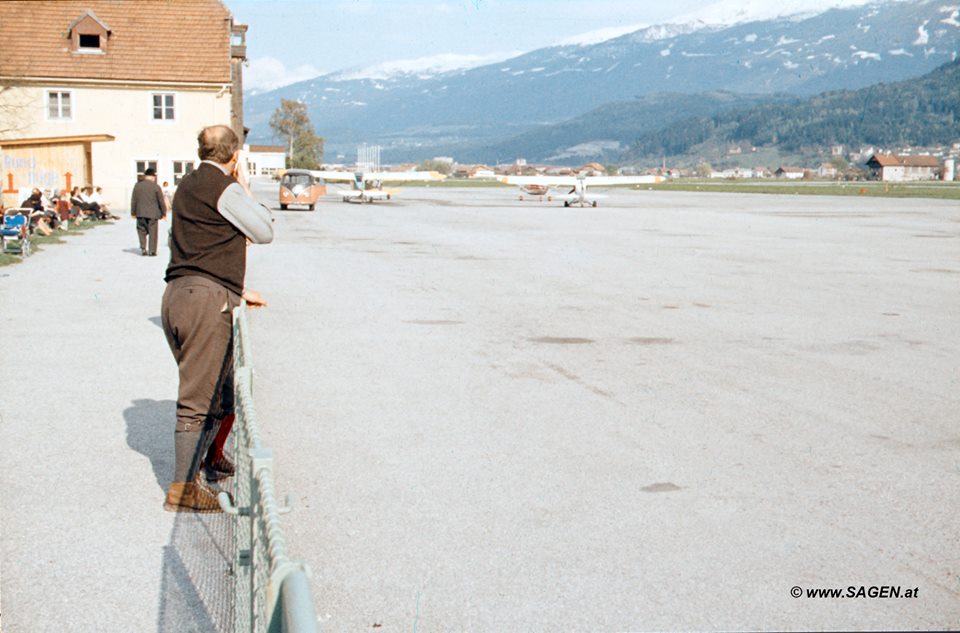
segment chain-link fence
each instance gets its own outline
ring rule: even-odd
[[[272,450],[262,447],[253,398],[253,373],[245,305],[239,306],[233,312],[235,391],[236,420],[234,424],[236,473],[233,504],[226,493],[220,493],[220,503],[224,510],[236,517],[235,546],[236,593],[235,598],[235,632],[240,633],[317,633],[317,621],[308,579],[309,572],[304,563],[288,560],[279,516],[289,511],[289,498],[284,506],[279,505],[274,487]]]

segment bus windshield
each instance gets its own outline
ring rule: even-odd
[[[308,174],[284,174],[281,185],[291,190],[295,195],[310,186],[311,182],[311,176]]]

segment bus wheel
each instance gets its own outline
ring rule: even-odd
[[[570,205],[569,201],[564,201],[564,207],[569,207]]]
[[[597,201],[593,201],[592,204],[592,205],[595,209],[598,205],[598,203]]]
[[[315,209],[315,204],[310,204],[308,208],[310,211],[314,211]]]
[[[287,210],[288,206],[287,204],[280,204],[280,209],[283,210]]]

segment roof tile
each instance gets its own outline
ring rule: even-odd
[[[4,0],[0,5],[0,74],[10,76],[153,81],[178,81],[212,83],[230,83],[230,42],[232,15],[220,0],[68,0],[56,1]],[[68,31],[70,25],[88,10],[111,28],[105,54],[73,53]]]

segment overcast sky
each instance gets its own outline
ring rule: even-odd
[[[786,3],[766,0],[327,0],[225,0],[237,21],[250,26],[247,36],[249,66],[245,74],[245,88],[265,89],[347,68],[372,66],[388,62],[438,57],[451,66],[463,60],[492,63],[515,54],[554,44],[600,30],[608,37],[644,26],[704,16],[708,21],[729,21],[733,15],[764,17],[772,11],[813,9],[829,5],[863,4],[866,0],[808,0]]]

